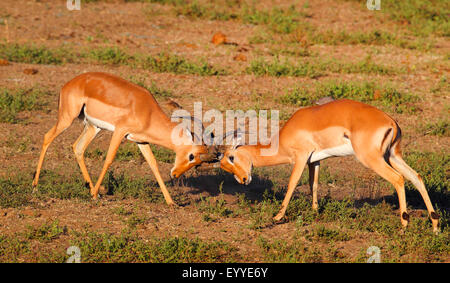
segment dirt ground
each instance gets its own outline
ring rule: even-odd
[[[159,73],[132,66],[82,62],[57,65],[33,64],[10,61],[8,65],[0,67],[0,88],[14,89],[43,88],[51,93],[43,109],[21,112],[19,117],[27,123],[0,123],[0,176],[5,179],[12,178],[18,173],[28,174],[30,186],[44,135],[56,122],[58,94],[62,86],[72,78],[84,72],[97,71],[112,73],[126,79],[141,78],[147,86],[153,82],[162,89],[170,89],[174,100],[189,111],[193,111],[193,102],[202,101],[205,111],[211,109],[252,109],[257,102],[259,109],[281,109],[288,114],[293,113],[298,106],[284,105],[277,99],[294,87],[334,79],[348,81],[370,81],[382,84],[392,84],[401,92],[415,93],[421,100],[415,104],[420,110],[411,114],[389,112],[402,128],[405,152],[431,152],[448,154],[450,139],[446,136],[424,135],[420,128],[423,124],[448,118],[449,100],[448,86],[436,92],[432,92],[449,73],[450,42],[447,37],[433,36],[434,44],[430,50],[406,49],[394,45],[346,44],[312,44],[308,47],[315,59],[330,58],[350,63],[360,61],[370,55],[373,63],[415,70],[391,74],[345,73],[329,73],[318,78],[282,76],[259,76],[245,71],[251,61],[258,58],[272,58],[273,43],[251,43],[251,38],[264,27],[234,20],[193,19],[185,15],[175,15],[173,6],[154,3],[111,1],[82,2],[81,11],[69,11],[62,1],[25,1],[3,0],[0,6],[0,43],[32,44],[52,48],[69,46],[75,50],[117,46],[131,54],[139,53],[153,55],[166,51],[193,61],[201,59],[227,70],[229,74],[222,76],[204,76],[192,74]],[[113,194],[102,197],[99,201],[81,200],[76,198],[62,199],[57,197],[33,198],[26,206],[0,208],[0,236],[11,236],[54,221],[72,231],[90,230],[99,233],[119,234],[131,225],[117,211],[121,209],[129,210],[146,219],[131,229],[142,239],[180,237],[205,241],[223,241],[238,250],[234,261],[251,262],[271,261],[259,242],[260,238],[278,240],[290,244],[300,240],[323,249],[333,248],[344,256],[324,257],[322,261],[365,261],[365,250],[374,242],[384,243],[386,237],[383,233],[354,230],[348,240],[308,242],[305,230],[314,230],[316,225],[336,227],[336,223],[319,222],[299,228],[295,220],[277,224],[271,223],[260,229],[252,229],[253,216],[239,204],[242,193],[255,209],[262,209],[264,191],[286,186],[291,167],[285,166],[261,169],[259,180],[248,186],[238,185],[228,173],[189,171],[181,182],[169,186],[169,190],[182,205],[177,208],[169,207],[161,201],[154,202],[136,197],[120,198]],[[399,222],[394,188],[352,157],[327,160],[323,162],[336,181],[320,184],[319,197],[337,200],[353,199],[359,208],[365,204],[374,205],[388,201],[392,216]],[[406,28],[385,16],[377,16],[355,1],[294,1],[296,6],[304,8],[309,16],[302,19],[321,31],[371,32],[375,30],[401,34]],[[58,137],[47,152],[44,169],[65,176],[81,176],[71,146],[83,129],[81,121],[75,121],[71,127]],[[115,174],[123,173],[154,181],[148,164],[142,158],[114,162],[110,169]],[[232,211],[244,211],[233,216],[213,215],[214,221],[205,220],[205,211],[199,208],[205,199],[213,203],[223,199]],[[63,235],[46,245],[38,245],[36,249],[64,251],[69,245],[72,235]],[[450,255],[444,252],[436,259],[425,259],[413,254],[402,257],[391,256],[390,261],[450,261]],[[103,131],[87,149],[107,150],[111,133]],[[87,157],[86,164],[90,174],[96,180],[103,162],[103,158]],[[219,31],[226,35],[228,41],[237,45],[214,45],[210,39]],[[261,1],[260,9],[289,6],[291,1]],[[294,196],[310,199],[309,186],[302,182]],[[164,180],[170,183],[169,173],[173,164],[158,162]],[[411,207],[411,215],[426,220],[423,207]],[[164,110],[170,115],[166,97],[157,98]],[[36,261],[32,256],[19,257],[18,261]],[[39,71],[33,75],[23,73],[28,67]],[[239,54],[245,55],[245,62],[233,59]],[[292,48],[289,44],[278,43],[277,48]],[[151,189],[157,194],[161,193],[156,185]],[[19,143],[26,144],[24,149],[18,150]],[[44,180],[48,177],[44,171],[40,177]],[[261,94],[256,100],[253,94]],[[131,142],[124,141],[122,146]]]

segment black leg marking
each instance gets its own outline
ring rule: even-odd
[[[85,182],[85,187],[88,189],[90,189],[90,185],[89,182]]]
[[[410,216],[409,215],[408,213],[404,212],[402,214],[402,218],[407,221],[409,221]]]
[[[433,210],[430,215],[431,219],[435,219],[435,220],[439,219],[439,215],[435,212]]]

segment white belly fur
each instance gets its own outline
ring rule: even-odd
[[[320,151],[314,152],[311,155],[310,160],[311,164],[313,162],[319,161],[330,157],[338,157],[343,156],[354,155],[354,151],[351,142],[348,140],[349,141],[344,144],[336,147],[330,148],[325,149]]]
[[[94,118],[90,116],[86,113],[86,109],[84,109],[84,111],[85,119],[91,124],[99,128],[104,129],[109,131],[113,131],[115,130],[115,126],[109,123],[96,118]]]

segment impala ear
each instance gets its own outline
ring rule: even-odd
[[[243,132],[237,132],[237,136],[234,140],[233,138],[233,143],[231,147],[232,150],[234,150],[238,148],[238,147],[243,145],[244,143],[244,136]]]

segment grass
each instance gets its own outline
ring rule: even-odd
[[[387,74],[401,73],[402,70],[389,67],[373,63],[369,57],[355,63],[340,62],[334,59],[305,60],[293,62],[287,58],[282,60],[277,56],[270,61],[260,58],[251,61],[249,66],[246,70],[247,73],[253,74],[259,76],[263,76],[265,75],[277,77],[286,76],[315,78],[322,76],[328,73],[355,73],[374,74],[389,75]]]
[[[265,75],[279,77],[283,76],[306,77],[315,78],[321,75],[316,65],[313,64],[306,61],[301,63],[294,64],[286,59],[283,61],[276,56],[272,62],[268,62],[262,58],[258,58],[250,62],[250,66],[246,69],[247,73],[253,74],[259,76]]]
[[[167,53],[162,53],[154,55],[147,55],[138,53],[134,54],[130,54],[118,47],[105,47],[81,50],[76,52],[72,48],[66,47],[56,47],[52,48],[43,46],[27,45],[28,44],[21,45],[14,43],[0,43],[0,57],[13,62],[39,64],[54,64],[58,65],[66,63],[73,63],[77,64],[86,63],[93,63],[111,65],[123,65],[152,71],[160,73],[193,74],[204,76],[210,76],[223,75],[227,74],[226,70],[213,67],[204,60],[200,60],[197,62],[192,62],[183,57]]]
[[[116,154],[115,160],[120,161],[129,161],[133,160],[137,161],[144,162],[144,158],[136,144],[131,142],[125,142],[119,146],[119,148]],[[169,163],[173,163],[175,159],[175,153],[172,151],[163,147],[151,144],[150,146],[154,155],[156,160],[160,162]],[[85,156],[89,158],[97,158],[102,157],[103,161],[106,156],[106,151],[97,148],[90,150],[86,151]]]
[[[31,184],[33,175],[30,173],[18,173],[14,175],[0,177],[0,207],[19,207],[27,205],[33,205],[38,200],[46,200],[50,198],[61,199],[76,199],[84,201],[92,200],[90,194],[80,173],[76,171],[70,175],[65,175],[49,170],[42,170],[40,178],[37,193],[33,194]],[[149,180],[145,177],[133,177],[123,174],[115,174],[110,170],[104,179],[103,184],[110,195],[115,195],[118,199],[135,198],[142,199],[148,202],[163,202],[163,196],[156,181]],[[179,196],[172,195],[176,201]],[[152,174],[149,169],[148,175]],[[77,170],[76,166],[72,169]]]
[[[260,237],[256,240],[258,245],[262,251],[267,262],[280,263],[302,263],[313,262],[315,263],[324,262],[324,256],[323,252],[320,248],[315,245],[309,245],[299,240],[295,240],[291,243],[287,243],[286,241],[276,239],[274,240],[270,240]]]
[[[123,233],[119,235],[103,234],[92,232],[74,232],[75,239],[71,240],[71,244],[79,247],[82,255],[82,262],[133,262],[174,263],[181,262],[185,263],[202,262],[224,262],[233,261],[233,256],[235,256],[235,250],[227,244],[219,241],[207,242],[197,239],[189,239],[181,237],[172,237],[164,239],[158,239],[154,238],[149,241],[145,241],[132,234],[127,233]]]
[[[357,44],[380,45],[390,44],[401,48],[425,50],[429,50],[433,43],[430,39],[426,40],[397,36],[384,30],[375,30],[368,33],[342,31],[338,32],[330,31],[318,31],[304,19],[312,16],[307,11],[307,5],[299,9],[294,5],[284,8],[277,7],[270,9],[258,9],[254,4],[250,5],[246,3],[231,3],[227,1],[223,3],[202,3],[198,1],[150,1],[148,2],[173,5],[177,16],[182,15],[192,19],[215,20],[223,21],[232,20],[237,20],[245,24],[264,26],[267,35],[259,39],[259,43],[270,41],[273,35],[284,39],[275,41],[281,42],[290,41],[294,42],[298,40],[300,34],[313,44],[326,44],[330,45],[345,44]],[[430,6],[422,0],[414,0],[401,5],[394,1],[390,1],[383,5],[383,12],[387,12],[395,22],[407,23],[416,36],[425,36],[431,32],[441,36],[449,36],[449,25],[446,17],[448,9],[441,0]],[[251,42],[256,43],[254,37]]]
[[[388,16],[388,18],[396,23],[400,26],[406,27],[409,32],[416,36],[427,37],[431,34],[438,36],[442,36],[446,37],[450,36],[450,25],[448,20],[448,16],[450,9],[447,1],[443,0],[428,1],[424,0],[410,0],[404,1],[386,0],[381,2],[381,8],[380,12]],[[366,2],[357,1],[361,4],[362,9],[366,9]],[[354,0],[344,0],[348,1],[357,2]]]
[[[86,189],[85,184],[81,176],[68,175],[60,175],[52,171],[46,170],[42,170],[38,187],[38,191],[36,194],[32,194],[32,189],[31,184],[33,176],[30,172],[28,174],[20,172],[15,175],[0,178],[0,187],[2,188],[0,191],[0,207],[18,207],[32,204],[34,196],[38,199],[58,198],[59,199],[77,199],[86,200],[90,199],[89,190]]]
[[[138,76],[130,76],[129,80],[134,83],[146,89],[156,98],[173,98],[177,97],[173,92],[172,90],[168,89],[164,89],[160,87],[153,81],[152,80],[150,86],[146,85],[145,78]]]
[[[390,86],[384,86],[371,82],[364,82],[327,80],[329,81],[318,82],[310,86],[303,84],[288,91],[277,100],[283,104],[299,106],[309,106],[314,105],[314,102],[322,97],[328,96],[337,99],[346,98],[372,104],[376,106],[382,106],[389,107],[398,113],[415,113],[416,107],[411,103],[418,102],[418,97],[412,94],[399,92],[398,90]]]
[[[53,49],[48,48],[44,46],[38,46],[34,44],[30,44],[22,45],[15,43],[0,43],[0,57],[9,61],[33,64],[45,64],[60,65],[64,63],[72,63],[78,60],[74,54],[64,47],[57,48]]]
[[[46,97],[49,96],[49,92],[38,87],[27,89],[18,89],[12,90],[5,88],[0,88],[0,122],[9,123],[18,123],[26,120],[19,118],[19,114],[24,111],[30,111],[41,110],[47,104]]]
[[[13,235],[0,235],[0,261],[5,262],[65,262],[69,256],[62,248],[51,249],[44,246],[52,244],[64,234],[68,242],[63,246],[77,246],[81,252],[80,261],[84,263],[103,262],[141,262],[166,263],[221,262],[232,262],[237,258],[236,249],[221,241],[205,241],[198,239],[189,239],[182,237],[171,237],[163,239],[152,238],[144,240],[134,234],[125,231],[119,234],[98,233],[85,230],[77,231],[58,226],[57,221],[37,228],[30,228],[24,233],[17,233]],[[35,253],[36,247],[41,252]],[[39,243],[33,243],[35,239]]]
[[[286,9],[275,7],[270,10],[259,10],[254,6],[248,6],[244,5],[242,11],[241,17],[243,22],[256,25],[264,25],[272,32],[276,33],[287,34],[291,33],[297,29],[300,23],[300,20],[306,15],[301,12],[296,10],[295,5],[291,5]]]
[[[443,0],[430,1],[420,0],[411,0],[399,2],[393,0],[383,1],[383,6],[382,11],[388,14],[391,19],[402,24],[405,24],[412,33],[417,36],[423,36],[428,37],[430,33],[432,33],[438,36],[442,36],[446,37],[450,36],[450,25],[448,15],[450,12],[450,8],[447,1]]]
[[[421,130],[424,135],[430,135],[444,137],[449,137],[450,135],[450,124],[448,119],[443,118],[435,122],[429,122],[422,126],[422,130]]]
[[[448,177],[448,173],[450,169],[450,157],[447,151],[437,152],[427,152],[411,151],[404,155],[404,159],[414,170],[418,172],[424,182],[433,204],[437,207],[443,209],[441,223],[444,227],[450,225],[449,211],[444,211],[450,207],[450,195],[449,190],[450,182]],[[409,204],[418,207],[425,208],[423,201],[419,193],[411,183],[407,182],[406,185],[406,195]]]
[[[163,197],[158,185],[156,181],[148,180],[145,178],[132,177],[128,175],[121,173],[116,175],[114,172],[110,171],[107,174],[103,183],[105,187],[108,191],[108,194],[116,196],[119,199],[134,198],[138,198],[150,202],[163,203]]]
[[[337,229],[332,228],[328,228],[324,226],[319,224],[320,225],[315,226],[313,231],[312,231],[311,235],[307,235],[307,237],[311,240],[316,240],[324,242],[332,242],[347,241],[351,238],[350,237],[347,232]]]
[[[195,1],[149,1],[154,3],[167,4],[174,6],[176,16],[183,15],[190,19],[216,20],[220,21],[237,20],[245,24],[260,25],[267,27],[271,32],[284,33],[282,34],[290,33],[296,29],[299,24],[301,18],[306,17],[305,13],[298,11],[294,4],[286,8],[275,8],[262,10],[257,8],[254,4],[250,5],[236,1],[227,1],[203,2]]]
[[[52,222],[47,222],[38,227],[28,226],[26,231],[24,233],[24,238],[28,240],[38,240],[42,242],[50,242],[58,238],[62,235],[67,234],[67,226],[60,226],[58,221],[54,221]]]
[[[154,56],[147,56],[139,57],[137,65],[142,68],[148,70],[155,72],[162,73],[168,72],[178,74],[193,74],[205,76],[209,76],[224,75],[228,73],[223,69],[218,69],[211,66],[206,61],[202,60],[197,63],[191,62],[182,57],[176,55],[172,55],[167,53],[161,53]]]

